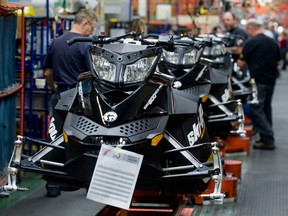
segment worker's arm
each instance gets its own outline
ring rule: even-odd
[[[55,84],[53,78],[53,70],[49,68],[46,68],[44,71],[44,76],[49,87],[52,93],[56,92],[55,91]]]
[[[238,67],[242,70],[243,70],[246,65],[246,61],[244,61],[240,59],[238,59],[237,62]]]
[[[240,46],[235,46],[231,47],[226,47],[227,50],[231,52],[230,53],[237,55],[240,55],[242,51],[242,47]]]

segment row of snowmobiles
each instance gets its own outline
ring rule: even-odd
[[[45,142],[27,137],[17,136],[13,153],[8,168],[8,184],[0,189],[1,195],[25,189],[16,185],[16,174],[21,170],[43,173],[43,178],[51,184],[61,186],[62,190],[72,191],[81,188],[88,188],[102,147],[107,146],[143,155],[143,159],[134,190],[152,188],[160,191],[168,196],[172,194],[200,194],[207,188],[209,181],[215,181],[214,193],[202,195],[205,199],[215,200],[215,203],[222,203],[225,196],[221,191],[221,183],[223,172],[218,139],[224,139],[232,133],[244,137],[244,116],[242,102],[257,101],[255,89],[248,73],[239,75],[231,60],[231,54],[226,51],[224,38],[211,35],[201,35],[197,37],[181,36],[145,36],[131,32],[121,36],[112,38],[101,35],[96,35],[90,38],[76,38],[67,42],[73,47],[73,43],[90,42],[91,71],[79,74],[77,86],[63,93],[51,117],[49,131]],[[22,155],[22,148],[25,143],[42,146],[41,150],[32,156]],[[103,185],[107,181],[112,179],[102,179]]]

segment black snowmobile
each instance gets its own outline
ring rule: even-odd
[[[68,43],[72,44],[76,42],[87,41],[92,42],[89,51],[91,55],[91,71],[79,75],[77,87],[62,93],[51,120],[48,136],[45,142],[19,136],[15,143],[15,149],[8,168],[9,174],[9,184],[1,188],[3,194],[22,189],[16,186],[14,174],[20,169],[43,173],[44,179],[51,184],[60,185],[63,190],[74,190],[84,187],[88,188],[99,156],[99,152],[104,145],[129,151],[143,155],[143,160],[135,189],[152,188],[165,192],[175,194],[200,194],[207,188],[209,181],[213,179],[216,183],[214,193],[204,196],[221,202],[225,196],[221,193],[222,163],[217,143],[211,142],[204,119],[203,109],[198,96],[186,94],[179,90],[172,88],[175,78],[156,71],[162,53],[162,49],[175,46],[172,42],[157,42],[153,43],[135,39],[131,40],[132,32],[125,35],[113,38],[108,38],[102,35],[91,38],[76,38]],[[31,143],[45,146],[41,150],[31,157],[21,157],[21,150],[23,143]]]
[[[242,121],[242,110],[239,102],[234,99],[230,83],[231,71],[232,73],[230,55],[225,52],[225,48],[219,40],[214,41],[211,37],[203,37],[197,38],[183,37],[177,40],[178,45],[174,47],[173,51],[167,51],[164,47],[163,56],[163,60],[158,64],[161,71],[175,77],[175,82],[179,84],[173,86],[184,92],[192,92],[199,91],[201,103],[203,106],[204,112],[207,117],[207,124],[210,137],[217,137],[226,138],[231,132],[244,133],[243,129],[240,131],[239,125]],[[186,60],[187,56],[194,56],[194,61],[190,60],[190,62]]]

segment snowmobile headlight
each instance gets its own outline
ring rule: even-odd
[[[132,64],[127,65],[126,67],[123,75],[123,79],[124,83],[133,83],[143,81],[146,79],[149,74],[151,67],[154,63],[157,57],[153,56],[154,57],[146,57],[139,60]]]
[[[179,61],[179,54],[177,53],[164,50],[163,51],[163,56],[167,62],[171,63],[172,64],[180,64]]]
[[[182,64],[184,65],[189,64],[195,64],[197,61],[197,55],[198,57],[197,52],[197,50],[195,49],[194,48],[191,52],[187,53],[184,54],[183,60]]]
[[[222,44],[218,44],[212,47],[213,48],[212,51],[212,55],[217,56],[225,55],[226,51],[225,50],[225,46]]]
[[[217,44],[218,45],[214,45],[212,48],[211,52],[212,56],[220,56],[225,55],[226,51],[225,50],[225,46],[222,44]]]
[[[198,58],[198,53],[196,49],[194,49],[189,52],[180,54],[175,52],[171,52],[169,51],[163,50],[163,56],[167,62],[172,63],[170,64],[181,65],[189,65],[194,64],[197,62]]]
[[[210,51],[211,47],[206,46],[203,51],[203,56],[210,56]]]
[[[225,46],[222,44],[215,44],[211,47],[208,47],[208,46],[204,48],[203,55],[204,56],[214,57],[217,56],[222,56],[226,54]]]
[[[92,54],[92,62],[93,68],[97,76],[101,79],[111,82],[115,82],[116,76],[116,65],[111,63],[99,54]]]

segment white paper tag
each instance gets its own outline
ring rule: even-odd
[[[91,181],[89,189],[87,195],[87,199],[124,209],[129,209],[132,197],[143,159],[143,155],[132,152],[118,148],[116,148],[106,145],[102,145],[97,161]]]

